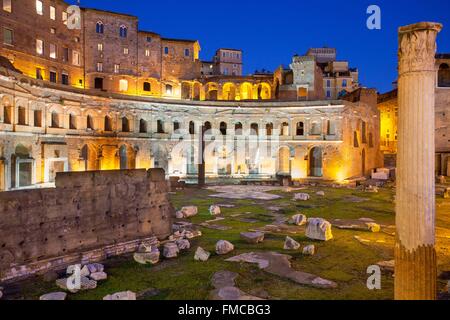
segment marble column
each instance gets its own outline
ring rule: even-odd
[[[436,79],[435,66],[436,38],[438,33],[442,28],[441,24],[425,22],[415,24],[399,28],[399,69],[398,92],[399,113],[398,128],[398,149],[396,215],[397,236],[395,248],[395,299],[400,300],[434,300],[437,294],[436,285],[437,280],[435,242],[435,93]]]

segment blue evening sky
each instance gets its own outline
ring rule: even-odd
[[[438,37],[438,52],[450,52],[450,0],[330,0],[310,1],[298,0],[258,1],[236,0],[219,1],[203,0],[191,1],[107,0],[81,0],[81,6],[126,13],[138,16],[141,29],[157,32],[163,36],[199,40],[202,48],[201,59],[210,60],[218,47],[238,48],[244,50],[244,73],[247,74],[263,68],[273,70],[281,64],[288,64],[295,53],[304,54],[309,47],[329,46],[337,48],[339,60],[349,60],[351,66],[360,68],[360,82],[365,86],[377,88],[381,93],[390,90],[396,77],[397,57],[397,30],[399,26],[422,21],[432,21],[444,23],[444,29]],[[371,3],[380,6],[382,11],[382,30],[367,30],[366,25],[367,16],[366,9]],[[72,4],[77,1],[67,1]]]

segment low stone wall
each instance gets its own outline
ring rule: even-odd
[[[17,191],[0,193],[0,281],[21,277],[49,269],[55,269],[75,260],[98,260],[109,256],[133,251],[140,241],[154,237],[163,239],[171,234],[174,211],[168,199],[168,189],[164,171],[160,169],[148,170],[102,171],[59,173],[56,178],[56,188]]]

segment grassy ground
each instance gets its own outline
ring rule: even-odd
[[[171,200],[176,208],[188,205],[195,205],[199,207],[199,215],[193,218],[192,222],[199,223],[212,219],[208,212],[209,205],[217,203],[235,204],[235,208],[223,208],[222,213],[226,219],[217,223],[232,228],[226,231],[221,231],[202,228],[203,236],[193,241],[191,250],[182,254],[178,259],[164,261],[156,266],[142,266],[134,262],[132,257],[116,258],[106,262],[106,271],[109,277],[107,281],[101,282],[96,290],[68,296],[70,300],[102,299],[105,295],[116,292],[130,290],[138,292],[156,288],[160,294],[147,299],[208,299],[211,289],[210,280],[215,271],[228,270],[238,273],[237,286],[247,293],[259,296],[267,296],[273,299],[393,299],[393,275],[384,274],[382,278],[382,291],[369,291],[366,286],[367,276],[367,267],[381,261],[393,259],[394,236],[386,233],[375,234],[351,230],[341,230],[333,228],[334,239],[328,243],[310,241],[301,233],[292,237],[303,245],[316,244],[317,254],[311,257],[305,257],[299,252],[283,251],[283,245],[286,234],[267,235],[263,244],[249,245],[240,240],[239,233],[269,224],[275,220],[268,215],[270,206],[279,206],[284,208],[284,215],[288,217],[300,212],[310,217],[321,217],[327,219],[348,219],[371,218],[383,225],[394,225],[395,221],[394,213],[393,190],[389,188],[381,189],[379,193],[375,194],[349,189],[336,189],[325,187],[310,188],[304,191],[313,196],[309,202],[292,202],[293,194],[281,191],[274,191],[283,199],[270,201],[236,200],[215,199],[210,197],[211,191],[191,189],[171,195]],[[317,289],[299,285],[288,280],[268,274],[251,265],[225,262],[227,258],[238,254],[253,251],[275,251],[293,256],[293,267],[298,270],[309,272],[338,283],[338,289]],[[439,270],[450,270],[450,200],[437,199],[438,242]],[[198,245],[213,252],[217,240],[229,240],[237,247],[233,253],[225,257],[213,255],[207,263],[195,262],[193,258],[195,250]],[[53,283],[39,279],[20,284],[17,295],[26,299],[36,299],[42,294],[58,290]],[[349,197],[365,198],[367,201],[357,203],[348,201]],[[371,241],[368,245],[362,244],[355,239],[355,235]],[[242,218],[259,220],[255,223],[247,223],[237,220]],[[325,191],[326,197],[319,197],[314,194],[320,190]],[[236,214],[245,214],[233,219]],[[441,290],[445,283],[440,283]]]

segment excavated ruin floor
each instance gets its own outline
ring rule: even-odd
[[[199,207],[199,214],[188,220],[201,228],[203,236],[192,241],[190,250],[183,253],[176,259],[164,260],[155,266],[145,266],[137,264],[132,257],[113,258],[105,263],[108,280],[100,282],[96,290],[67,295],[69,300],[100,299],[109,294],[128,290],[138,293],[151,293],[137,295],[142,299],[219,299],[223,297],[277,299],[393,299],[393,277],[391,272],[385,271],[382,275],[382,289],[374,291],[367,290],[367,268],[379,262],[392,260],[395,233],[394,200],[394,189],[389,187],[381,188],[379,193],[369,193],[361,190],[323,186],[307,187],[300,190],[279,187],[226,186],[200,190],[191,188],[171,194],[171,201],[176,208],[192,205]],[[437,246],[439,270],[439,290],[444,291],[450,272],[450,200],[437,196]],[[305,237],[305,227],[287,226],[285,221],[298,212],[310,217],[324,218],[337,225],[333,229],[334,239],[328,242],[312,241]],[[5,299],[37,299],[40,295],[58,290],[51,277],[47,276],[51,281],[46,282],[43,277],[28,280],[5,288]],[[259,258],[272,259],[271,252],[289,257],[289,268],[285,257],[281,266],[267,270],[260,269],[257,264],[225,260],[238,256],[253,253]],[[316,255],[304,256],[301,249],[297,251],[282,250],[287,234],[303,246],[312,244],[316,245]],[[240,239],[240,232],[257,230],[266,232],[264,242],[259,244],[249,244]],[[228,240],[234,244],[235,250],[224,257],[213,254],[217,240]],[[337,287],[323,288],[302,284],[309,282],[307,275],[312,275],[334,282]],[[194,253],[199,246],[213,253],[207,262],[194,262]],[[361,229],[361,221],[373,221],[381,225],[381,233],[372,233]],[[216,219],[209,214],[209,205],[222,204],[222,219]],[[293,201],[294,193],[308,193],[312,198],[308,201]],[[325,191],[325,196],[316,195],[317,191]]]

